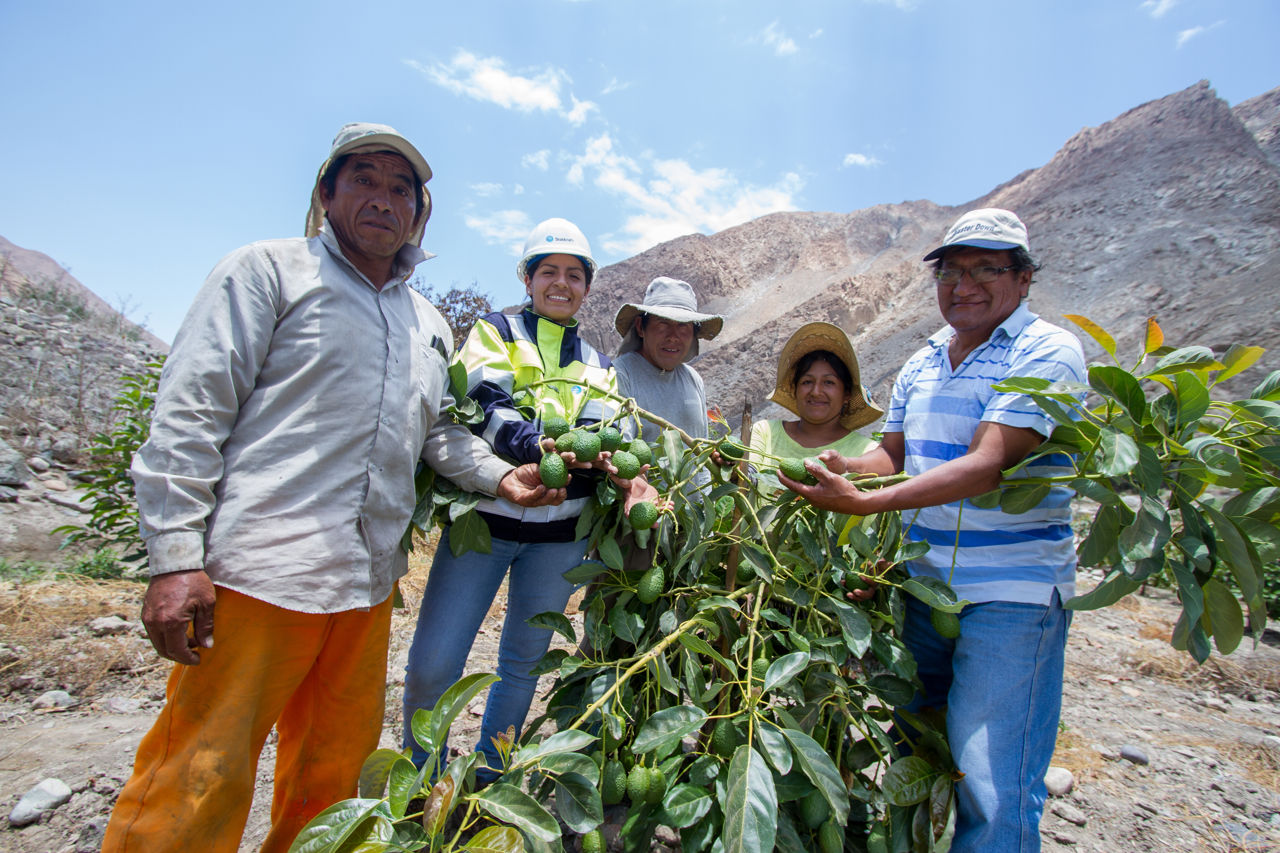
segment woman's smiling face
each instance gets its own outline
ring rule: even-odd
[[[532,301],[535,312],[550,319],[562,322],[573,318],[585,298],[588,288],[586,271],[582,260],[577,256],[565,254],[553,254],[544,258],[530,275],[526,276],[526,291]]]
[[[837,373],[827,361],[820,359],[815,361],[797,378],[795,393],[798,413],[805,422],[816,425],[822,425],[838,419],[841,415],[845,404],[850,398],[851,394]]]

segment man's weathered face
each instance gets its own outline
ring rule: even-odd
[[[981,284],[973,280],[971,273],[985,267],[1000,268],[1010,265],[1010,252],[968,247],[960,247],[946,251],[940,268],[965,271],[958,282],[950,285],[937,283],[937,298],[942,315],[956,331],[986,338],[1006,319],[1014,312],[1028,291],[1032,275],[1031,269],[1002,271],[993,281]]]
[[[637,333],[641,339],[641,347],[640,351],[644,358],[661,370],[672,371],[686,360],[693,345],[695,334],[694,324],[690,322],[683,323],[656,316],[650,315],[646,324],[641,316],[635,319]]]
[[[342,164],[330,194],[322,184],[321,196],[329,221],[344,252],[357,267],[365,271],[362,264],[367,262],[384,263],[396,255],[413,233],[416,217],[415,175],[408,161],[398,154],[387,152],[353,154]]]

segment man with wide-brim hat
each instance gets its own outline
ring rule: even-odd
[[[215,265],[178,331],[161,376],[149,438],[131,464],[150,577],[143,604],[142,621],[158,654],[175,662],[160,715],[139,746],[132,775],[119,795],[103,841],[103,851],[237,851],[253,797],[259,753],[273,728],[278,735],[271,829],[260,850],[283,853],[309,819],[331,804],[355,795],[362,763],[378,744],[384,714],[386,666],[394,585],[408,568],[401,542],[416,503],[414,477],[420,459],[464,489],[530,503],[563,501],[564,491],[542,487],[534,464],[515,468],[445,413],[453,404],[446,365],[453,348],[449,328],[439,313],[406,283],[415,266],[428,257],[419,246],[430,208],[427,161],[405,137],[386,125],[353,122],[339,129],[313,187],[305,237],[259,241],[234,251]]]
[[[909,575],[949,584],[965,605],[958,615],[934,610],[916,595],[906,595],[903,638],[916,663],[922,687],[904,711],[944,710],[948,740],[959,772],[955,786],[957,817],[951,853],[1040,850],[1039,826],[1047,793],[1043,779],[1054,751],[1058,728],[1069,612],[1062,605],[1074,595],[1076,558],[1071,522],[1071,463],[1058,453],[1031,457],[1055,428],[1055,419],[1024,394],[998,389],[1005,380],[1025,376],[1080,389],[1087,380],[1083,352],[1075,335],[1038,317],[1025,304],[1038,265],[1031,255],[1027,226],[1013,211],[987,207],[963,214],[923,261],[931,262],[939,309],[947,324],[903,365],[896,379],[880,444],[857,458],[823,453],[808,469],[818,481],[811,487],[782,477],[784,484],[820,508],[856,515],[901,511],[905,537],[930,547],[904,565]],[[1006,472],[1048,484],[1039,503],[1014,513],[968,500],[999,488]],[[910,479],[864,492],[843,475],[848,472],[883,475],[907,473]]]
[[[615,315],[615,328],[623,339],[613,363],[617,373],[620,393],[636,400],[640,407],[665,419],[695,438],[705,438],[709,435],[706,392],[702,378],[687,362],[699,353],[699,340],[712,340],[723,328],[723,317],[699,311],[695,292],[688,282],[661,275],[652,280],[641,303],[625,303]],[[652,443],[662,431],[656,424],[642,420],[641,436]]]

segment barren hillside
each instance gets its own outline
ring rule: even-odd
[[[1203,82],[1076,134],[1045,166],[1022,173],[984,196],[950,209],[920,200],[848,213],[778,213],[711,236],[684,236],[602,270],[583,314],[588,337],[611,351],[618,341],[611,322],[618,304],[639,299],[649,279],[661,273],[687,279],[708,310],[726,314],[725,333],[704,349],[697,366],[707,380],[709,396],[734,420],[748,401],[760,414],[782,341],[801,324],[816,318],[836,323],[853,334],[871,393],[883,401],[898,367],[941,324],[922,256],[939,241],[946,228],[963,210],[983,206],[1011,207],[1028,223],[1034,250],[1045,265],[1029,298],[1032,308],[1057,323],[1064,313],[1088,315],[1132,347],[1147,316],[1155,316],[1173,344],[1196,342],[1222,350],[1236,342],[1261,345],[1275,352],[1280,334],[1273,321],[1280,284],[1280,172],[1276,160],[1280,89],[1250,100],[1233,110]],[[1260,368],[1237,379],[1235,390],[1251,388]],[[1087,341],[1090,357],[1102,352]]]

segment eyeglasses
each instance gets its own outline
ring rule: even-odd
[[[967,269],[956,267],[945,267],[938,269],[934,272],[934,277],[939,284],[947,286],[953,286],[959,283],[963,275],[968,274],[970,280],[979,285],[990,283],[994,281],[1005,272],[1017,269],[1017,267],[1011,265],[1002,267],[980,266]]]

